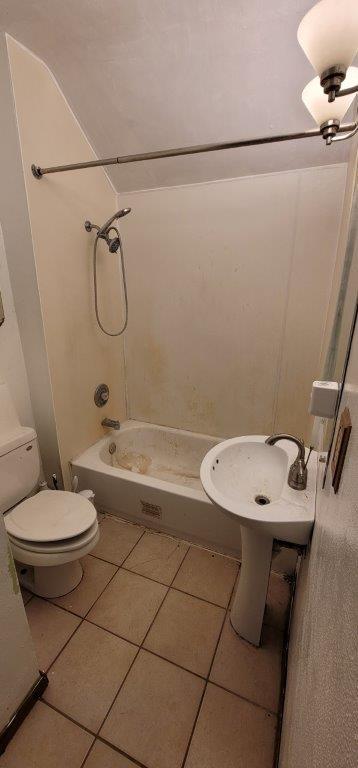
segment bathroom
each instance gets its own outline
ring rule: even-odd
[[[262,3],[158,0],[54,2],[3,0],[0,6],[0,161],[0,573],[0,768],[198,768],[349,768],[356,764],[358,481],[357,166],[358,13],[354,0]]]

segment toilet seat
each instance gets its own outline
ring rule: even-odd
[[[85,533],[70,539],[60,540],[53,542],[31,542],[15,537],[8,533],[8,537],[12,544],[16,545],[19,548],[31,552],[46,553],[53,553],[70,552],[75,551],[88,544],[91,543],[97,532],[98,528],[97,519],[94,523]]]
[[[5,525],[11,545],[14,559],[20,563],[36,567],[44,567],[63,566],[83,557],[93,549],[99,539],[99,529],[96,510],[92,503],[85,497],[71,492],[46,490],[40,492],[24,501],[5,514],[4,519]]]
[[[48,546],[50,542],[64,542],[80,536],[93,526],[97,518],[95,509],[92,503],[81,495],[66,491],[54,491],[46,490],[38,493],[19,504],[5,515],[5,524],[7,532],[13,539],[28,543],[33,542],[37,547],[41,542]]]
[[[39,568],[52,567],[69,564],[74,561],[78,561],[92,551],[99,539],[99,528],[97,519],[90,531],[85,534],[85,536],[76,537],[75,544],[70,540],[60,542],[53,545],[48,543],[43,546],[11,537],[9,537],[13,556],[18,563]]]

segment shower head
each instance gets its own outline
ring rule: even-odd
[[[119,236],[118,236],[111,239],[107,239],[107,241],[110,253],[116,253],[118,250],[120,246],[120,240]]]
[[[98,231],[98,237],[106,237],[112,224],[115,220],[125,216],[131,212],[131,208],[129,207],[120,210],[113,215]]]

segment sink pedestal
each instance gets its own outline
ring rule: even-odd
[[[231,609],[231,623],[236,632],[244,639],[256,646],[260,646],[261,633],[271,566],[273,543],[272,537],[256,533],[253,529],[241,525],[242,551],[242,561],[238,586]]]

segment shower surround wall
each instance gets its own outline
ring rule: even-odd
[[[133,212],[122,228],[127,257],[130,320],[125,342],[130,418],[221,436],[284,431],[310,438],[311,420],[307,412],[311,383],[319,374],[319,362],[335,261],[346,175],[345,164],[124,194],[119,196],[119,206],[130,205]]]
[[[64,478],[67,485],[69,481],[68,461],[104,435],[100,420],[106,415],[121,419],[125,416],[123,340],[105,337],[96,325],[92,296],[92,257],[93,237],[84,230],[84,220],[89,219],[98,224],[102,223],[116,210],[116,195],[103,169],[46,177],[39,182],[33,178],[30,167],[33,162],[49,165],[97,158],[55,80],[46,65],[14,40],[8,37],[8,49],[18,123],[35,259],[54,403],[59,447]],[[101,314],[106,325],[114,329],[121,318],[120,283],[117,258],[100,246],[99,273]],[[99,411],[93,402],[94,387],[105,381],[110,387],[110,402]]]
[[[220,436],[285,430],[310,436],[310,422],[307,407],[311,382],[317,375],[333,273],[347,166],[340,165],[123,194],[119,201],[103,169],[99,168],[33,179],[30,168],[32,162],[49,165],[97,158],[52,75],[45,64],[11,38],[7,39],[21,147],[59,448],[65,483],[69,483],[68,462],[104,435],[100,422],[103,416],[125,418],[125,374],[129,401],[130,418]],[[120,225],[126,250],[129,296],[129,326],[126,335],[126,374],[122,339],[105,337],[95,323],[92,293],[92,258],[93,236],[84,230],[85,219],[101,224],[116,208],[130,205],[134,212]],[[101,316],[105,325],[115,330],[124,315],[118,261],[101,243],[99,270]],[[111,395],[108,405],[99,412],[93,402],[94,388],[103,381],[109,384]]]

